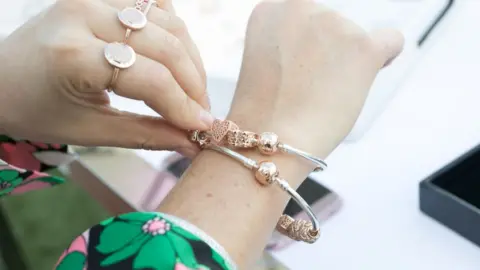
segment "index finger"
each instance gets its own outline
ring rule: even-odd
[[[131,67],[121,70],[114,85],[114,90],[116,94],[128,98],[142,101],[152,109],[174,125],[185,130],[192,130],[197,129],[206,130],[210,128],[213,122],[213,116],[187,95],[176,81],[168,68],[157,62],[141,55],[136,55],[136,61]],[[68,65],[76,68],[65,71],[73,78],[81,76],[80,80],[89,80],[81,83],[88,85],[93,89],[106,89],[110,82],[114,68],[109,65],[102,54],[107,43],[98,39],[93,39],[91,43],[80,50],[78,56],[65,59],[65,61],[73,61]]]
[[[172,14],[170,22],[161,23],[161,26],[166,30],[170,32],[174,35],[183,43],[185,47],[192,59],[200,75],[203,79],[206,86],[206,72],[204,68],[203,62],[201,58],[200,52],[194,41],[189,33],[187,28],[185,24],[176,14],[176,13],[172,0],[160,0],[157,4],[161,9],[168,13]],[[209,102],[208,97],[206,91],[203,100],[210,106]],[[167,18],[169,16],[163,15]]]
[[[165,61],[159,61],[169,67],[174,76],[187,94],[205,108],[209,110],[210,106],[206,90],[206,73],[197,47],[191,37],[183,20],[174,14],[174,9],[170,1],[163,1],[159,0],[157,6],[151,9],[147,16],[148,20],[152,23],[161,28],[164,32],[165,37],[170,36],[173,38],[162,40],[158,38],[149,41],[139,40],[140,43],[147,43],[150,48],[159,51],[165,50],[166,46],[173,42],[164,42],[167,40],[175,39],[179,41],[177,44],[177,50],[185,51],[185,55],[189,57],[189,61],[194,69],[198,72],[198,78],[200,83],[199,87],[187,87],[186,82],[194,81],[182,70],[177,70],[171,67],[177,64],[170,61],[175,61],[174,57],[168,57],[168,54],[163,57]],[[120,10],[127,6],[130,6],[133,0],[102,0],[111,6]],[[142,32],[132,36],[130,43],[134,43],[141,36]],[[111,27],[104,26],[104,32],[108,32]],[[100,25],[96,28],[102,28],[103,24],[95,23],[95,25]],[[144,32],[150,30],[150,28],[142,31]],[[145,37],[153,37],[151,34]],[[159,59],[154,59],[158,61]]]

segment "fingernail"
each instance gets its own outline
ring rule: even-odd
[[[204,100],[205,104],[207,104],[207,110],[210,111],[211,111],[211,104],[210,99],[208,95],[209,94],[206,94]]]
[[[204,106],[204,109],[210,112],[211,110],[211,105],[209,96],[207,91],[205,91],[202,98],[201,97],[202,101],[202,103],[201,104],[203,108]]]
[[[199,117],[201,121],[205,124],[207,129],[211,127],[212,126],[215,119],[214,118],[208,111],[202,110]]]

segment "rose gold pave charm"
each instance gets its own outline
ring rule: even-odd
[[[252,148],[257,146],[258,144],[258,136],[256,133],[248,131],[236,130],[232,130],[234,131],[229,131],[227,135],[227,144],[232,147],[237,148]]]
[[[212,126],[211,133],[213,140],[218,143],[222,142],[222,141],[228,133],[230,131],[234,131],[239,129],[237,125],[233,122],[228,120],[223,121],[218,119],[214,121]]]
[[[302,241],[308,243],[314,243],[318,239],[320,235],[319,231],[314,229],[313,225],[310,221],[302,220],[296,220],[291,217],[287,215],[282,215],[279,219],[276,227],[277,231],[286,236],[294,240],[298,241]]]
[[[288,232],[288,228],[292,225],[295,220],[291,217],[287,215],[282,215],[277,222],[276,229],[279,232],[284,235],[288,235],[287,230]]]

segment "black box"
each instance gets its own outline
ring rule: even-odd
[[[420,183],[420,207],[421,211],[464,237],[480,247],[480,145],[464,154]]]

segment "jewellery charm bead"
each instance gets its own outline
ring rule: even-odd
[[[196,142],[202,149],[210,143],[210,140],[206,132],[202,131],[194,130],[196,131],[191,132],[190,136],[190,140],[193,142]]]
[[[193,142],[198,142],[198,134],[201,132],[197,130],[193,130],[195,131],[191,131],[189,134],[189,140]]]
[[[301,150],[280,142],[277,134],[270,132],[266,132],[259,134],[250,131],[240,130],[238,126],[234,122],[227,120],[220,120],[216,119],[210,131],[208,132],[214,142],[219,145],[224,145],[231,148],[257,148],[259,152],[265,155],[271,155],[279,151],[286,153],[296,155],[314,164],[315,165],[314,172],[321,171],[327,169],[327,164],[321,159]]]
[[[116,42],[114,42],[106,45],[104,52],[104,55],[106,59],[111,65],[120,69],[125,69],[131,67],[134,63],[136,59],[136,55],[133,49],[128,45]]]
[[[277,135],[274,133],[270,132],[267,132],[260,134],[258,141],[258,147],[259,151],[263,154],[269,155],[273,154],[277,151],[278,147],[279,140]]]
[[[276,229],[281,233],[296,241],[302,241],[308,243],[314,243],[318,239],[320,235],[319,231],[314,229],[312,224],[310,221],[302,220],[296,220],[291,217],[287,215],[282,215],[277,223]]]
[[[260,182],[263,185],[268,185],[273,183],[275,178],[279,175],[279,172],[275,164],[271,162],[260,162],[260,164],[258,164],[258,168],[255,172],[255,177],[259,183]]]
[[[128,7],[118,12],[118,18],[123,25],[127,28],[134,30],[139,30],[145,27],[146,26],[148,21],[144,13],[140,10],[136,8],[130,7]]]
[[[257,146],[258,142],[258,135],[253,132],[237,130],[233,130],[228,132],[227,137],[227,144],[232,147],[237,148],[251,148]]]
[[[278,220],[276,226],[276,230],[282,234],[287,236],[287,232],[288,228],[295,220],[291,217],[287,215],[282,215]]]
[[[228,121],[228,120],[223,121],[216,119],[218,120],[214,120],[211,131],[213,139],[218,143],[222,142],[222,141],[228,133],[230,131],[238,130],[238,126],[234,123],[232,121]]]

